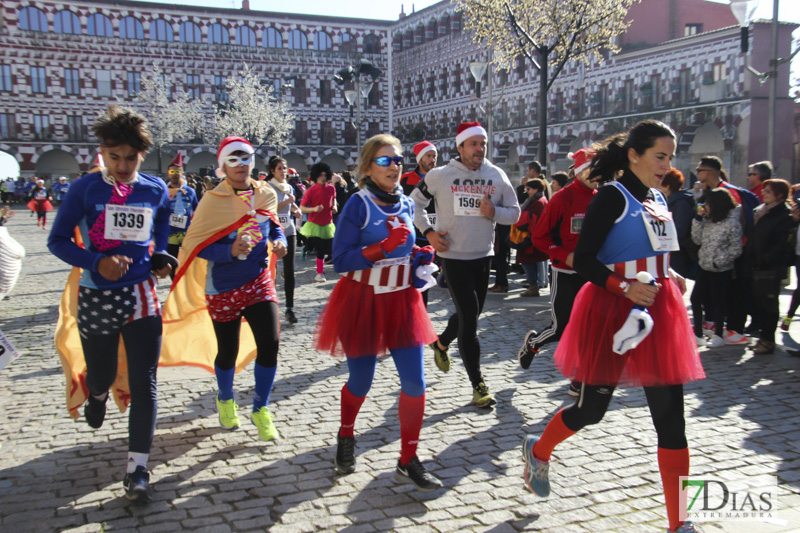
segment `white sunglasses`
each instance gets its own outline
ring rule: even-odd
[[[243,156],[226,156],[223,160],[224,164],[229,167],[236,167],[240,165],[248,165],[252,162],[253,158],[253,154],[248,154]]]

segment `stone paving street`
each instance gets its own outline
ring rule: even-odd
[[[550,351],[537,357],[529,371],[519,369],[515,354],[527,329],[544,327],[549,319],[548,297],[520,298],[522,277],[512,276],[512,292],[489,295],[480,323],[485,377],[499,404],[491,411],[470,406],[471,391],[455,345],[453,371],[444,375],[434,367],[432,353],[426,348],[427,410],[419,448],[420,459],[445,483],[445,489],[426,495],[394,482],[393,471],[399,453],[398,380],[391,360],[380,362],[373,388],[356,424],[358,471],[348,476],[335,475],[332,462],[339,416],[338,398],[348,370],[344,362],[311,350],[313,326],[336,277],[326,266],[327,283],[313,283],[313,260],[298,261],[297,326],[283,325],[278,374],[270,406],[282,438],[263,444],[246,415],[238,431],[220,429],[214,405],[215,381],[211,374],[193,369],[159,370],[159,416],[150,464],[156,500],[144,508],[129,505],[122,490],[127,441],[127,417],[111,406],[103,428],[93,432],[83,420],[71,421],[64,404],[64,377],[52,342],[60,297],[69,268],[46,251],[46,235],[22,207],[9,223],[9,232],[27,248],[23,274],[10,299],[0,303],[0,328],[23,354],[0,375],[0,531],[312,531],[439,531],[664,532],[667,523],[656,460],[656,439],[642,389],[619,390],[603,422],[578,433],[556,449],[551,469],[552,495],[541,500],[523,487],[521,441],[525,433],[540,433],[551,416],[568,403],[567,382],[555,371]],[[771,356],[755,356],[743,346],[701,352],[708,379],[686,385],[686,412],[693,476],[714,475],[732,481],[760,475],[779,476],[779,513],[773,522],[704,522],[705,532],[761,533],[800,531],[800,432],[798,417],[800,361],[781,351]],[[441,331],[452,306],[444,289],[432,290],[430,308],[437,330]],[[251,369],[236,376],[237,397],[245,415],[254,389]],[[779,343],[796,348],[800,339],[800,324],[787,333],[778,332]],[[782,296],[781,310],[787,310],[789,290]]]

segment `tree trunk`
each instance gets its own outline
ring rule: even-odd
[[[540,67],[539,72],[540,83],[539,104],[538,103],[539,111],[539,129],[538,160],[544,169],[548,167],[547,154],[547,124],[548,120],[547,113],[547,104],[548,64],[548,58],[549,52],[546,46],[540,46],[538,50]]]

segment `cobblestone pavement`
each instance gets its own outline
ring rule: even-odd
[[[46,251],[46,235],[24,211],[10,221],[9,232],[27,248],[23,274],[10,300],[0,303],[0,328],[24,354],[0,374],[0,531],[315,531],[465,531],[642,532],[666,530],[666,519],[655,456],[656,438],[641,389],[619,390],[603,423],[581,431],[556,449],[551,474],[552,496],[542,500],[524,489],[521,441],[525,433],[540,433],[553,413],[568,404],[567,383],[554,368],[549,352],[538,357],[528,372],[517,367],[516,352],[526,329],[543,327],[549,320],[548,297],[520,298],[522,278],[513,277],[509,294],[489,294],[480,324],[485,378],[499,402],[493,411],[470,406],[471,390],[460,360],[447,375],[434,368],[432,352],[426,349],[427,411],[418,454],[447,487],[426,495],[394,482],[393,471],[399,451],[397,408],[399,384],[392,361],[379,362],[375,384],[357,422],[357,473],[338,477],[332,465],[339,414],[339,391],[346,378],[346,363],[311,350],[313,325],[335,281],[331,271],[326,283],[313,283],[313,260],[298,261],[297,326],[283,325],[278,374],[270,406],[282,438],[269,444],[258,441],[256,428],[243,416],[243,428],[232,432],[219,427],[214,405],[215,382],[211,374],[193,369],[161,369],[159,376],[159,417],[150,463],[156,501],[145,507],[129,506],[121,487],[126,450],[127,417],[111,407],[104,428],[93,432],[82,420],[72,422],[64,405],[64,378],[52,342],[59,299],[69,269]],[[797,423],[800,361],[783,353],[757,357],[740,345],[701,353],[709,378],[686,386],[686,414],[694,477],[710,473],[731,481],[769,473],[779,478],[780,510],[774,522],[722,522],[705,524],[705,531],[752,532],[790,531],[800,527],[800,430]],[[433,289],[429,306],[437,329],[441,330],[452,307],[446,291]],[[254,388],[250,370],[236,376],[238,401],[248,405]],[[784,345],[797,347],[799,325],[780,338]]]

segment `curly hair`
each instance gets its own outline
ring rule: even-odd
[[[127,145],[140,153],[148,152],[153,145],[152,137],[145,118],[134,110],[116,105],[109,105],[105,113],[98,117],[91,127],[93,133],[104,147],[115,147]]]

